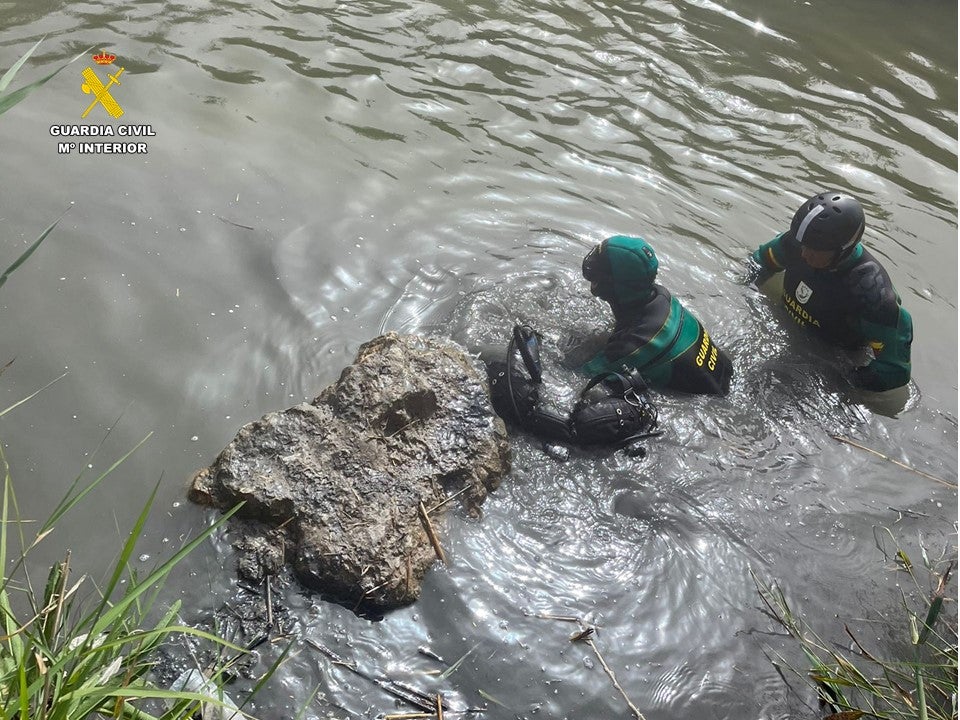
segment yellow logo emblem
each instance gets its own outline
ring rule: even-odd
[[[81,72],[85,82],[80,86],[84,93],[93,95],[94,99],[82,114],[80,118],[84,119],[98,104],[102,105],[105,111],[113,118],[118,118],[123,115],[123,110],[112,96],[109,91],[114,84],[120,85],[120,77],[125,70],[122,66],[116,74],[108,74],[109,82],[104,86],[91,67],[87,67]],[[103,51],[99,54],[92,57],[97,64],[104,65],[111,64],[117,57]]]

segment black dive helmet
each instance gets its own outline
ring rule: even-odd
[[[790,230],[801,246],[818,251],[832,251],[836,253],[833,265],[835,265],[850,255],[862,237],[865,227],[865,216],[860,202],[850,195],[839,191],[823,191],[804,202],[796,212],[793,218]]]

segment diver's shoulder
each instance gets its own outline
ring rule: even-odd
[[[857,261],[845,274],[845,280],[848,290],[859,312],[865,316],[880,319],[896,311],[899,304],[897,294],[886,268],[865,248]]]

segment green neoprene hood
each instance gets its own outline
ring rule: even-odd
[[[655,281],[658,268],[658,261],[653,249],[643,238],[618,235],[604,240],[602,252],[609,263],[613,284],[613,291],[617,300],[622,303],[630,303],[647,299],[650,295]]]

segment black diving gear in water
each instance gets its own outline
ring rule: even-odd
[[[515,325],[513,329],[513,341],[519,351],[525,367],[534,383],[540,383],[542,379],[542,366],[539,351],[539,336],[529,326]],[[508,348],[508,352],[512,355],[512,351]]]
[[[632,369],[625,374],[612,373],[595,377],[585,386],[570,416],[576,441],[581,444],[624,444],[657,434],[654,430],[658,423],[658,412],[649,395],[647,386],[639,372]],[[596,400],[587,400],[588,392],[602,383],[609,396]]]
[[[644,438],[659,434],[655,429],[658,423],[657,410],[649,396],[646,384],[636,370],[625,373],[604,373],[593,378],[584,388],[571,413],[566,415],[540,404],[539,392],[542,376],[539,355],[539,337],[530,327],[517,325],[514,329],[505,360],[492,362],[487,365],[494,409],[500,417],[518,424],[543,439],[582,445],[605,445],[624,446]],[[524,375],[516,366],[515,357],[518,350],[528,375]],[[597,399],[595,388],[602,388],[603,394]]]

